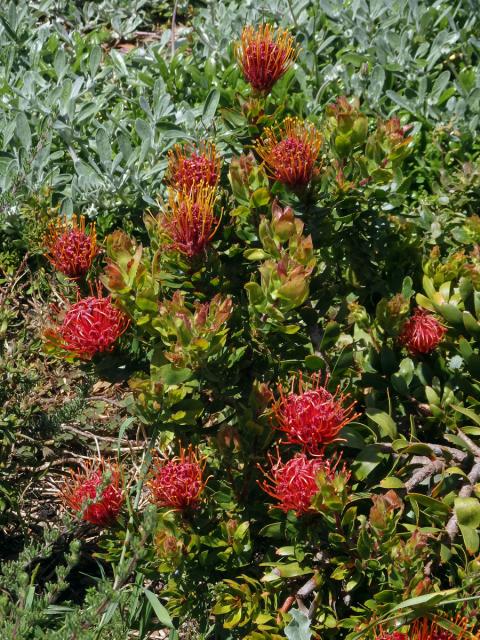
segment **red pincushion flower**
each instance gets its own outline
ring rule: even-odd
[[[100,297],[100,291],[97,296],[91,296],[80,299],[69,307],[63,317],[62,321],[55,327],[45,332],[47,340],[54,346],[73,353],[78,357],[86,360],[90,359],[96,354],[111,350],[116,340],[121,336],[128,326],[129,320],[125,313],[111,303],[111,297]]]
[[[478,639],[480,636],[479,632],[472,634],[467,628],[469,619],[458,617],[453,621],[447,621],[456,626],[455,632],[448,630],[438,624],[437,620],[432,620],[428,618],[417,619],[413,624],[410,633],[411,640],[457,640]]]
[[[286,442],[301,445],[304,450],[314,455],[319,453],[325,445],[334,441],[342,428],[360,414],[353,414],[354,403],[344,407],[344,402],[349,396],[340,392],[338,387],[333,395],[324,387],[328,382],[328,375],[325,379],[323,386],[321,382],[321,374],[313,374],[306,385],[302,376],[299,372],[297,383],[297,391],[295,391],[295,378],[288,393],[279,385],[280,398],[274,403],[273,408],[275,427],[287,434]]]
[[[174,188],[179,191],[185,191],[189,192],[193,189],[203,186],[215,187],[218,182],[220,174],[220,161],[216,154],[216,148],[214,144],[207,144],[203,143],[198,149],[193,146],[189,147],[185,150],[180,145],[176,145],[169,153],[169,166],[167,176],[168,183]]]
[[[413,316],[405,322],[399,336],[399,340],[409,351],[412,355],[427,354],[431,353],[441,341],[447,329],[429,312],[421,308],[417,308]]]
[[[296,57],[297,53],[293,38],[288,31],[279,29],[276,33],[270,24],[260,25],[256,30],[253,26],[246,26],[243,30],[240,42],[235,45],[235,54],[246,81],[250,83],[254,89],[260,92],[268,93],[276,82],[287,70]]]
[[[169,195],[169,206],[160,218],[160,225],[165,236],[169,242],[170,247],[191,258],[204,252],[207,245],[215,234],[221,221],[214,217],[215,189],[202,185],[198,190],[177,192],[170,190]]]
[[[86,274],[90,267],[97,252],[95,224],[93,223],[87,231],[84,216],[77,217],[73,216],[70,222],[65,219],[58,218],[50,224],[48,234],[45,238],[46,257],[57,270],[72,279],[76,279]]]
[[[117,519],[124,501],[124,497],[119,466],[101,459],[95,462],[90,461],[86,463],[85,469],[77,473],[71,472],[71,479],[65,482],[61,492],[64,503],[69,508],[82,520],[102,527],[111,525]]]
[[[176,510],[194,509],[198,507],[201,495],[207,483],[202,479],[206,463],[206,457],[200,456],[191,446],[186,450],[180,447],[180,455],[170,459],[166,457],[157,457],[154,462],[154,472],[148,484],[150,489],[152,502],[161,507],[169,507]]]
[[[299,516],[315,510],[312,506],[312,500],[320,490],[317,480],[317,476],[320,472],[324,473],[328,482],[333,482],[338,474],[343,474],[346,483],[350,475],[346,470],[345,465],[340,469],[337,468],[341,458],[334,459],[333,463],[322,456],[309,459],[305,453],[299,453],[291,459],[284,463],[281,458],[277,449],[277,457],[275,461],[272,455],[268,454],[269,463],[271,467],[269,472],[264,472],[265,480],[260,485],[262,489],[277,501],[276,507],[286,512],[293,510]]]
[[[322,137],[313,124],[289,117],[285,119],[278,133],[267,127],[261,140],[256,141],[255,149],[264,162],[271,177],[276,180],[292,188],[305,187],[318,170],[316,166],[322,143]]]
[[[480,631],[472,631],[468,629],[469,625],[468,619],[457,616],[456,620],[445,620],[452,628],[452,632],[439,624],[440,618],[433,619],[427,618],[420,618],[414,621],[407,633],[394,632],[390,633],[383,632],[381,628],[374,638],[377,640],[480,640]]]

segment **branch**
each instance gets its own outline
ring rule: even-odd
[[[418,443],[412,442],[411,445],[418,444],[423,444],[431,449],[433,454],[434,454],[438,457],[443,457],[446,453],[453,459],[459,462],[463,462],[468,456],[468,453],[456,448],[448,446],[435,444],[431,443]],[[384,442],[376,443],[376,445],[381,447],[384,451],[389,452],[393,451],[392,443]],[[395,455],[406,455],[402,451],[398,451]]]
[[[473,454],[476,458],[480,458],[480,447],[473,442],[468,436],[459,429],[458,432],[458,437],[460,437],[465,443],[469,449]]]
[[[309,595],[318,587],[319,583],[319,573],[315,573],[304,585],[299,588],[295,594],[287,597],[279,610],[279,614],[288,612],[294,602],[297,601],[297,605],[298,605],[300,609],[303,604],[303,598],[305,598]],[[279,620],[279,617],[276,619]]]
[[[426,461],[423,466],[416,470],[410,479],[405,484],[405,489],[409,492],[417,485],[431,476],[442,471],[445,467],[445,461],[442,459],[429,460],[431,459],[424,457],[414,457],[413,461],[417,458],[417,462]]]
[[[463,485],[459,492],[458,497],[463,498],[469,498],[473,492],[474,486],[480,478],[480,459],[476,458],[473,466],[467,477],[469,482]],[[457,516],[453,513],[446,526],[446,531],[452,543],[453,543],[459,528]]]

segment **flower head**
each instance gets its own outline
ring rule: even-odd
[[[305,187],[317,171],[316,164],[322,144],[322,136],[312,123],[305,122],[295,118],[286,117],[282,126],[277,132],[270,128],[266,128],[262,138],[257,140],[255,149],[264,162],[271,177],[276,180],[292,188]]]
[[[399,336],[399,340],[409,351],[412,355],[427,354],[431,353],[441,341],[447,329],[430,313],[424,309],[417,307],[414,314],[405,322]]]
[[[288,31],[279,29],[275,32],[271,25],[265,23],[256,29],[252,26],[246,26],[242,32],[241,41],[235,45],[235,54],[246,81],[250,83],[254,89],[260,92],[268,93],[276,82],[287,70],[298,54],[293,38]]]
[[[340,393],[338,387],[334,394],[330,393],[325,387],[328,382],[328,375],[322,386],[321,381],[321,374],[313,374],[307,384],[300,372],[298,378],[293,380],[290,389],[286,391],[279,385],[280,398],[273,405],[274,420],[276,428],[284,432],[287,437],[286,442],[301,445],[304,450],[312,454],[318,454],[325,445],[334,441],[343,427],[356,418],[359,414],[353,414],[353,403],[344,407],[348,395]]]
[[[157,457],[154,461],[154,471],[148,483],[151,494],[152,502],[161,507],[169,507],[176,510],[194,509],[198,507],[201,495],[206,485],[203,475],[207,460],[191,447],[186,450],[181,447],[179,456],[170,459],[166,457]]]
[[[89,269],[97,252],[95,224],[93,222],[87,230],[84,216],[73,216],[70,222],[65,219],[58,218],[50,223],[47,235],[44,240],[47,258],[56,269],[68,277],[75,279],[84,276]]]
[[[81,298],[75,303],[69,306],[58,325],[46,333],[48,339],[62,349],[71,352],[78,357],[86,360],[90,359],[96,354],[111,350],[115,342],[124,332],[128,326],[129,320],[125,313],[113,304],[110,297],[100,297],[100,292],[97,292],[97,296],[93,295],[85,298]]]
[[[380,630],[376,636],[375,640],[409,640],[408,634],[399,631],[387,632]]]
[[[380,627],[375,636],[375,640],[478,640],[480,637],[480,632],[469,629],[469,622],[467,618],[458,616],[454,621],[436,617],[432,619],[426,617],[415,620],[411,625],[407,633],[395,631],[390,633],[383,631]],[[443,621],[444,625],[439,622]]]
[[[277,446],[276,459],[268,453],[270,468],[269,472],[264,471],[265,479],[260,485],[262,489],[277,501],[276,507],[286,512],[292,509],[299,516],[310,511],[314,512],[318,509],[312,505],[312,501],[322,488],[320,484],[324,482],[328,484],[334,483],[337,477],[341,475],[345,485],[350,475],[346,470],[345,465],[338,470],[339,458],[333,461],[327,460],[322,456],[309,459],[305,453],[298,453],[292,458],[286,462],[282,461]]]
[[[189,192],[202,186],[215,187],[218,182],[220,174],[220,160],[217,155],[215,145],[203,143],[197,149],[194,145],[183,149],[180,145],[176,145],[169,153],[169,164],[167,178],[169,185],[179,191],[185,191]]]
[[[170,247],[191,258],[202,253],[217,231],[220,221],[214,216],[215,188],[202,185],[198,190],[176,192],[170,189],[168,207],[160,219],[160,225],[164,234],[169,242]]]
[[[124,501],[124,495],[119,466],[101,459],[93,462],[89,460],[82,471],[75,473],[71,470],[71,478],[66,481],[61,491],[62,498],[66,506],[74,512],[76,516],[84,521],[100,526],[109,526],[117,519]]]

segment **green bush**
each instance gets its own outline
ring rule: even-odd
[[[175,12],[165,3],[98,2],[13,2],[0,10],[0,62],[2,76],[0,172],[1,360],[7,379],[1,393],[0,520],[5,526],[0,582],[0,628],[5,638],[150,638],[164,628],[174,638],[262,639],[369,638],[384,639],[478,637],[475,618],[480,582],[480,421],[479,414],[480,257],[478,128],[480,107],[478,20],[473,2],[344,2],[289,0],[175,3]],[[237,47],[244,26],[264,23],[290,30],[295,63],[282,65],[266,30],[251,49]],[[278,80],[262,84],[262,54],[276,57]],[[36,504],[44,491],[51,517],[39,515]],[[75,280],[68,265],[84,258]],[[72,214],[83,214],[87,223],[72,223]]]

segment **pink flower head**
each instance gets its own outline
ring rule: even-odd
[[[413,315],[404,323],[398,340],[405,346],[412,355],[427,354],[431,353],[438,345],[446,332],[446,328],[427,310],[417,307]]]
[[[324,446],[336,440],[340,429],[360,415],[353,413],[354,404],[343,406],[348,398],[347,394],[339,393],[338,387],[334,394],[330,393],[325,387],[328,382],[328,375],[322,386],[320,373],[314,373],[306,384],[300,372],[297,378],[292,380],[291,388],[286,392],[279,384],[280,398],[274,403],[273,408],[275,427],[286,434],[286,442],[301,445],[304,450],[313,455],[317,454],[323,450]]]
[[[207,482],[203,480],[203,474],[206,464],[206,459],[190,446],[187,450],[180,448],[180,455],[170,459],[166,457],[157,457],[154,462],[154,471],[148,483],[152,500],[158,507],[169,507],[176,510],[195,509],[199,506],[201,495],[205,488]]]
[[[102,527],[109,526],[117,519],[124,501],[124,497],[119,466],[101,459],[95,462],[90,461],[86,463],[85,467],[82,471],[75,473],[71,470],[71,477],[63,486],[61,493],[65,505],[69,508],[82,520]]]

